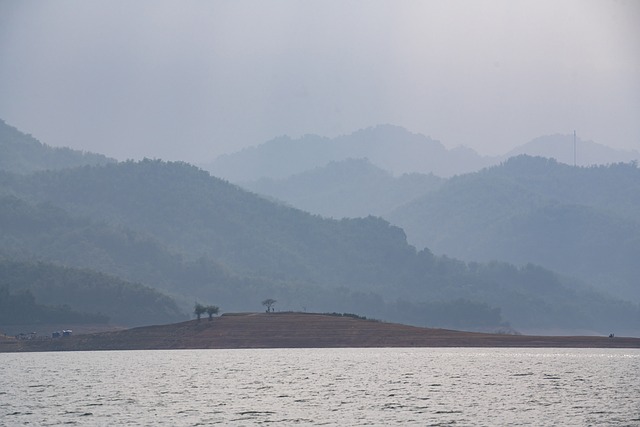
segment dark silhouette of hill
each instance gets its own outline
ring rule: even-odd
[[[411,133],[403,128],[390,125],[381,125],[331,139],[314,135],[307,135],[298,139],[294,139],[284,136],[232,154],[222,155],[212,163],[202,166],[213,174],[237,183],[258,180],[262,178],[281,179],[326,165],[331,162],[341,161],[351,158],[367,158],[373,165],[398,175],[405,173],[430,173],[444,177],[477,170],[494,162],[491,158],[486,158],[467,148],[446,149],[441,143],[423,135]]]
[[[333,163],[280,180],[265,178],[255,182],[241,183],[241,186],[255,192],[284,202],[302,210],[327,217],[341,218],[346,217],[365,217],[371,215],[380,216],[439,187],[445,180],[431,174],[427,175],[414,173],[394,177],[389,173],[373,165],[366,159],[349,159]]]
[[[111,163],[116,161],[103,155],[64,148],[54,148],[41,143],[30,135],[25,134],[10,126],[0,119],[0,170],[18,173],[28,173],[50,169],[59,169],[87,165],[95,165]]]
[[[549,159],[519,156],[494,167],[472,174],[452,178],[438,190],[400,208],[387,218],[407,231],[409,241],[419,247],[427,245],[434,251],[463,259],[484,262],[497,259],[519,264],[531,262],[565,274],[580,278],[597,287],[635,301],[640,300],[640,290],[637,279],[640,272],[640,171],[635,164],[619,164],[595,167],[572,167]]]

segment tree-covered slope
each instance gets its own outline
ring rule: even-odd
[[[237,278],[216,262],[208,258],[185,260],[182,255],[170,251],[154,237],[119,226],[112,226],[102,221],[96,221],[82,217],[74,217],[64,210],[49,203],[33,204],[12,196],[0,197],[0,255],[6,259],[32,262],[35,260],[107,273],[130,282],[142,283],[168,294],[177,300],[181,310],[189,312],[195,299],[207,300],[214,297],[217,303],[226,303],[244,309],[249,308],[236,303],[249,300],[248,296],[256,293],[256,287],[262,287],[267,296],[275,284],[267,280]]]
[[[637,322],[638,307],[580,289],[580,287],[543,269],[532,275],[529,269],[502,265],[486,268],[416,250],[406,242],[403,231],[376,217],[340,220],[326,219],[271,202],[218,179],[188,164],[146,161],[36,173],[30,176],[0,175],[3,208],[2,251],[14,259],[30,257],[77,266],[86,266],[168,291],[191,303],[195,299],[221,306],[222,310],[253,309],[266,297],[278,299],[280,309],[355,312],[372,317],[432,326],[497,327],[506,319],[515,328],[569,327],[593,330],[632,328]]]
[[[279,272],[275,278],[265,274],[242,275],[208,256],[193,258],[171,251],[158,240],[146,233],[137,232],[120,225],[114,226],[103,221],[74,216],[49,202],[32,204],[14,196],[0,197],[0,255],[13,260],[38,260],[80,268],[87,268],[115,275],[129,281],[139,282],[165,292],[177,299],[182,309],[189,310],[194,300],[217,303],[225,310],[255,310],[265,298],[277,296],[283,306],[300,310],[306,307],[320,311],[333,310],[351,311],[368,301],[351,289],[336,296],[335,291],[339,284],[330,280],[315,285],[308,280],[286,280],[277,278],[291,274],[287,271]],[[327,272],[335,266],[326,265]]]
[[[50,202],[72,213],[105,221],[111,225],[124,226],[151,235],[173,250],[184,254],[190,259],[206,256],[217,260],[237,271],[247,274],[290,280],[359,284],[372,282],[379,283],[395,280],[389,269],[391,263],[401,264],[414,250],[407,245],[403,231],[377,218],[346,220],[327,220],[265,200],[187,164],[146,160],[141,162],[128,162],[102,167],[90,167],[38,173],[27,177],[12,177],[4,181],[15,194],[35,202]]]
[[[117,278],[90,270],[70,268],[41,262],[13,261],[0,258],[0,287],[3,291],[7,301],[12,297],[26,307],[30,303],[37,309],[31,319],[32,323],[48,323],[66,321],[81,323],[110,321],[119,325],[138,325],[173,322],[185,319],[185,314],[172,299],[149,287],[130,283]],[[19,323],[28,323],[29,314],[18,316]],[[4,320],[5,324],[16,321],[16,317]],[[41,306],[62,307],[56,310],[43,308]],[[73,314],[71,309],[85,314]]]
[[[498,310],[486,304],[465,300],[447,302],[446,307],[473,307],[474,311],[449,310],[447,315],[432,310],[408,317],[389,299],[389,295],[398,296],[392,288],[386,288],[372,281],[369,286],[360,285],[355,287],[339,286],[330,281],[318,284],[296,281],[288,282],[267,277],[245,277],[234,275],[206,256],[190,262],[171,253],[150,236],[144,237],[130,230],[112,227],[105,223],[70,216],[67,212],[49,203],[31,204],[12,196],[0,197],[0,254],[14,263],[31,265],[37,262],[24,260],[45,260],[39,266],[56,263],[106,272],[162,289],[186,303],[180,307],[186,310],[195,300],[216,302],[225,310],[255,310],[263,299],[276,296],[281,308],[300,310],[356,312],[367,315],[440,326],[475,328],[493,328],[501,326],[504,320]],[[69,298],[69,292],[57,290],[67,282],[54,283],[38,279],[21,281],[38,287],[28,289],[34,291],[38,297],[52,298],[48,288],[66,304],[75,309],[89,309],[95,302],[92,297],[101,294],[89,287]],[[133,320],[139,324],[147,324],[151,321],[166,322],[174,319],[163,310],[157,309],[157,317],[144,315]],[[121,306],[124,312],[110,313],[118,322],[138,314],[134,306]],[[7,270],[0,272],[0,277],[11,278],[16,276]],[[39,268],[41,273],[52,277],[51,266],[46,269]],[[115,303],[112,298],[105,298],[106,305]],[[394,271],[400,279],[401,271]],[[438,286],[435,281],[429,286]],[[446,293],[439,297],[446,299]]]
[[[109,320],[108,316],[98,313],[83,313],[73,310],[67,305],[59,305],[55,306],[38,304],[32,292],[28,290],[22,290],[15,292],[11,292],[9,288],[0,286],[0,331],[7,327],[15,325],[68,324],[106,324]]]
[[[25,134],[10,126],[0,119],[0,170],[4,170],[17,173],[28,173],[36,171],[52,169],[59,169],[84,165],[91,165],[106,164],[115,161],[100,154],[89,153],[67,148],[54,148],[41,143],[30,135]]]
[[[637,282],[640,272],[640,172],[635,164],[618,164],[607,166],[576,168],[547,159],[521,156],[509,160],[501,165],[476,173],[453,178],[436,191],[400,208],[387,218],[407,231],[409,241],[419,246],[428,245],[432,250],[464,259],[481,261],[502,260],[519,264],[529,262],[539,264],[559,272],[581,278],[595,285],[636,301],[640,300],[640,289]]]
[[[349,159],[342,161],[329,163],[327,166],[300,173],[281,180],[265,179],[240,184],[250,190],[285,202],[302,210],[327,217],[341,218],[346,217],[365,217],[370,215],[381,216],[439,187],[444,180],[431,174],[406,174],[396,177],[372,164],[366,159]]]

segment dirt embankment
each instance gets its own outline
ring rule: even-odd
[[[173,324],[142,327],[118,331],[94,333],[53,339],[17,340],[12,338],[0,339],[0,352],[118,350],[175,349],[288,348],[355,347],[554,347],[577,348],[640,348],[640,338],[577,336],[534,336],[474,333],[449,330],[424,328],[338,316],[298,313],[239,313],[224,315],[211,321],[205,318],[200,321],[195,320]]]

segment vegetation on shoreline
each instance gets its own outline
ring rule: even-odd
[[[0,258],[0,287],[2,299],[7,305],[5,310],[0,309],[1,324],[56,323],[60,321],[75,323],[104,323],[110,320],[119,325],[131,325],[179,321],[188,318],[172,299],[149,287],[124,281],[115,277],[89,270],[58,266],[50,263],[26,261],[13,261]],[[47,301],[46,306],[38,305],[43,301]]]
[[[83,313],[72,310],[68,305],[54,306],[49,306],[38,304],[32,292],[28,290],[23,290],[16,292],[10,292],[8,286],[0,287],[0,325],[18,325],[22,324],[35,325],[49,323],[67,323],[74,324],[97,323],[106,323],[110,320],[108,316],[98,313]]]

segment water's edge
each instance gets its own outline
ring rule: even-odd
[[[349,348],[412,347],[468,347],[567,348],[640,348],[640,338],[584,336],[537,336],[479,333],[418,327],[346,317],[298,313],[245,313],[222,316],[213,320],[195,320],[173,324],[142,327],[130,329],[65,337],[19,340],[12,338],[0,338],[0,352],[84,351],[111,350],[193,349],[285,348]]]

